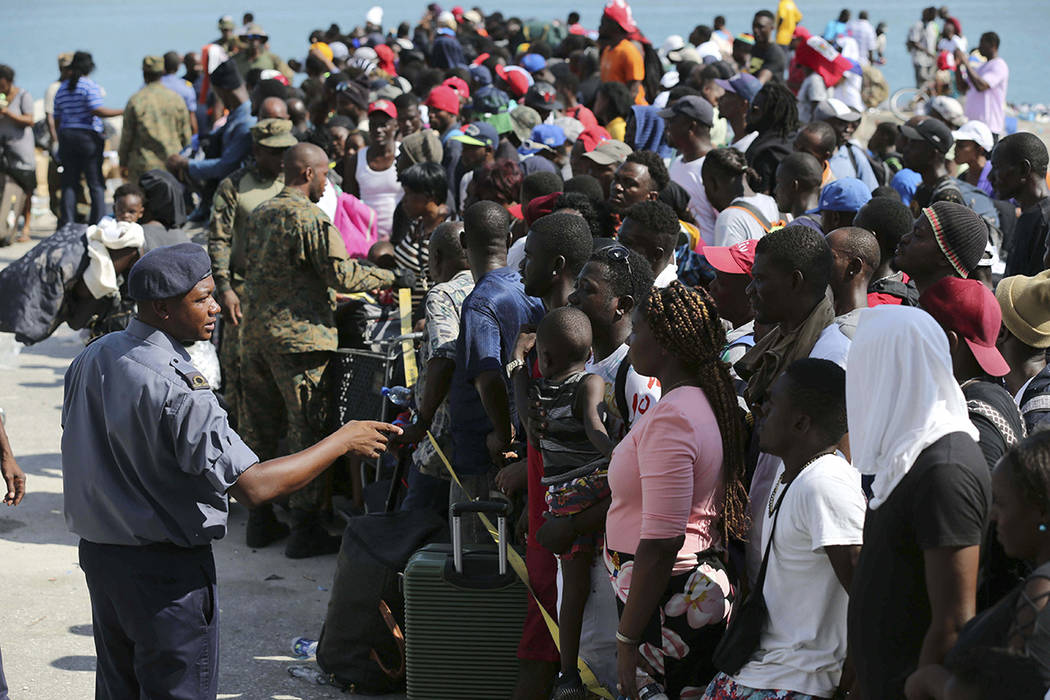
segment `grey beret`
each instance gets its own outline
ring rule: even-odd
[[[181,296],[193,289],[199,282],[212,274],[210,257],[200,245],[187,242],[153,249],[141,257],[133,266],[128,277],[128,293],[135,301],[149,301]]]

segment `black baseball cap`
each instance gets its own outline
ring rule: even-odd
[[[680,114],[709,127],[713,126],[714,112],[712,105],[704,98],[697,96],[689,95],[679,99],[667,108],[660,111],[658,115],[666,120]]]
[[[901,132],[908,140],[919,140],[926,141],[941,153],[946,154],[951,148],[954,142],[950,128],[938,119],[928,117],[913,126],[905,124],[900,127]]]

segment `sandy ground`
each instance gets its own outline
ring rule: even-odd
[[[65,325],[51,339],[23,349],[14,362],[8,353],[0,351],[0,405],[7,414],[7,429],[19,463],[27,475],[28,494],[18,508],[0,508],[0,642],[12,700],[80,699],[93,696],[95,660],[88,592],[78,562],[77,539],[67,531],[63,515],[60,422],[64,371],[82,345]],[[300,661],[290,658],[290,639],[300,635],[317,638],[326,610],[335,564],[335,556],[296,561],[285,559],[281,544],[255,551],[243,545],[247,510],[234,503],[227,537],[214,545],[219,579],[221,637],[219,698],[302,700],[357,697],[288,676],[287,667]],[[33,244],[17,244],[0,250],[0,267],[23,255]],[[4,348],[12,336],[1,337],[0,348]],[[35,237],[47,235],[43,225]]]

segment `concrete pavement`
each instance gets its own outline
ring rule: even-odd
[[[27,474],[27,495],[19,507],[0,509],[0,644],[12,700],[80,699],[93,696],[95,659],[89,598],[78,560],[76,538],[68,532],[63,517],[60,419],[65,368],[83,346],[74,332],[64,326],[46,341],[23,349],[15,358],[9,354],[11,336],[0,336],[0,407],[7,413],[7,429],[19,464]],[[301,661],[290,658],[290,639],[300,635],[317,638],[325,614],[335,565],[334,555],[296,561],[284,558],[282,542],[257,551],[243,545],[247,510],[233,503],[228,536],[214,545],[218,571],[221,635],[219,698],[286,700],[359,697],[290,677],[286,668]],[[35,242],[0,249],[0,267],[22,256]]]

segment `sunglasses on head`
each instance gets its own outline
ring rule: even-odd
[[[626,266],[629,277],[632,274],[629,253],[630,251],[624,245],[617,244],[606,249],[608,258],[618,263],[623,262]]]

